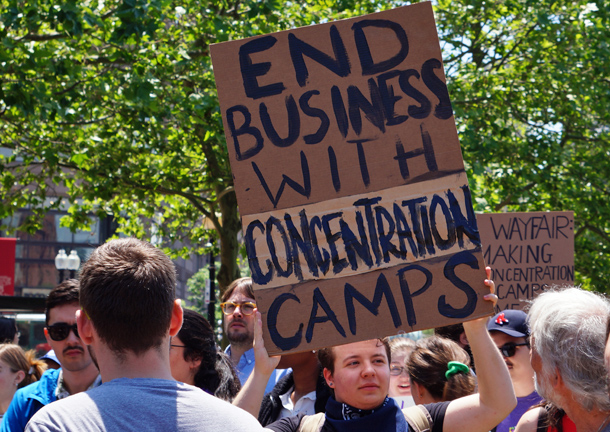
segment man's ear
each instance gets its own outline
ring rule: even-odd
[[[44,334],[48,344],[51,346],[52,346],[51,342],[51,338],[49,336],[47,328],[45,326],[44,330]]]
[[[170,336],[173,336],[177,335],[182,326],[183,318],[183,310],[181,304],[181,299],[176,299],[174,303],[171,317],[169,333]]]
[[[93,331],[92,324],[86,313],[82,309],[76,310],[76,319],[79,335],[84,344],[91,345],[93,341]]]
[[[560,372],[556,367],[554,375],[550,376],[550,381],[554,389],[555,388],[556,389],[561,387],[565,387],[565,382],[564,382]]]

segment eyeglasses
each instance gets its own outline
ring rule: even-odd
[[[226,302],[219,304],[222,310],[225,315],[230,315],[234,313],[237,307],[239,307],[242,314],[245,315],[251,315],[256,307],[257,307],[255,303],[251,302],[238,303],[230,302]]]
[[[71,324],[63,323],[57,323],[46,327],[46,328],[51,339],[55,341],[61,341],[65,340],[69,335],[71,329],[77,338],[80,338],[76,324]]]
[[[516,348],[519,346],[526,346],[530,347],[528,342],[520,343],[518,344],[513,342],[509,342],[498,348],[504,357],[512,357],[514,356],[516,352]]]
[[[406,373],[407,371],[405,367],[399,366],[391,366],[390,371],[390,375],[393,376],[399,376],[404,372]]]
[[[187,346],[183,345],[172,344],[173,340],[171,336],[170,338],[170,347],[174,347],[187,348],[185,347]]]

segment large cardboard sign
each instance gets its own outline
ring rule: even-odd
[[[213,45],[211,51],[235,186],[258,305],[263,314],[266,346],[271,353],[296,352],[465,321],[492,313],[492,307],[480,298],[488,291],[483,282],[485,276],[479,236],[443,70],[431,3],[422,3],[367,16]]]
[[[574,212],[565,212],[545,212],[477,214],[485,261],[492,269],[492,275],[499,299],[497,306],[497,310],[514,309],[523,309],[526,303],[548,287],[570,285],[574,284]]]

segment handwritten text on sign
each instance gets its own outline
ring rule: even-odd
[[[478,300],[486,291],[480,242],[444,75],[431,5],[422,3],[364,17],[303,28],[212,46],[212,55],[235,187],[258,304],[264,315],[266,345],[271,352],[299,351],[397,333],[403,327],[409,331],[486,315],[492,309]],[[370,325],[356,326],[357,320]]]
[[[508,309],[522,309],[526,304],[523,300],[531,300],[544,289],[553,285],[568,285],[574,283],[574,251],[573,212],[531,212],[527,213],[511,213],[481,214],[477,215],[486,263],[491,266],[499,300],[497,307],[501,310]]]

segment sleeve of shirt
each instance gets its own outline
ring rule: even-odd
[[[298,431],[300,423],[304,415],[303,413],[298,415],[289,417],[285,417],[275,422],[265,426],[265,430],[269,430],[275,432],[294,432]]]
[[[26,404],[28,403],[27,399],[24,397],[22,392],[18,390],[14,396],[12,401],[2,419],[2,422],[0,428],[0,432],[20,432],[24,431],[26,424],[29,419],[24,409]]]
[[[441,402],[439,403],[427,404],[423,406],[428,410],[433,422],[432,432],[442,432],[443,430],[444,419],[447,408],[450,402]]]

